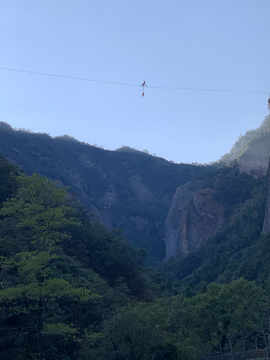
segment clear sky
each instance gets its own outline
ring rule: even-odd
[[[5,121],[13,127],[30,129],[35,132],[46,132],[54,136],[67,134],[85,142],[113,150],[125,145],[154,153],[161,157],[178,162],[195,162],[204,163],[216,160],[229,151],[240,134],[258,127],[268,114],[267,101],[270,90],[269,32],[270,0],[91,0],[0,0],[0,121]],[[6,70],[2,68],[103,81],[99,82],[73,79]],[[145,79],[147,86],[143,99],[140,85]],[[195,89],[230,90],[235,92],[193,90]],[[119,85],[111,83],[129,84],[134,86]]]

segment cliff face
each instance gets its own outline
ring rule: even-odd
[[[244,172],[256,179],[265,176],[267,173],[269,154],[270,156],[270,133],[266,133],[255,141],[255,139],[249,146],[241,155],[238,159],[239,171]]]
[[[165,260],[175,256],[179,253],[186,255],[199,249],[205,242],[211,236],[224,225],[224,218],[222,206],[216,202],[213,196],[215,191],[210,188],[200,189],[204,182],[199,180],[200,181],[191,181],[182,186],[177,189],[173,198],[169,212],[165,222],[166,250],[166,255]]]
[[[242,182],[241,176],[230,176],[218,179],[224,184],[220,186],[213,177],[210,181],[210,188],[205,188],[204,183],[199,181],[189,182],[177,189],[173,198],[169,212],[165,222],[166,252],[165,260],[180,253],[186,255],[197,250],[214,234],[222,227],[225,221],[223,205],[226,205],[226,211],[232,211],[232,205],[235,206],[251,196],[249,187],[245,185],[251,181]],[[262,124],[260,128],[248,132],[236,142],[230,153],[226,155],[220,160],[219,164],[229,166],[233,171],[246,174],[254,179],[259,179],[266,176],[268,168],[268,193],[264,224],[262,231],[264,234],[270,230],[270,172],[269,167],[270,145],[270,117],[268,116]]]

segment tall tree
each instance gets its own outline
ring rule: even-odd
[[[69,205],[66,190],[49,180],[36,174],[28,177],[22,175],[19,179],[20,186],[17,191],[16,196],[5,202],[0,214],[6,217],[11,217],[14,221],[13,225],[25,232],[28,236],[28,251],[19,252],[12,254],[7,258],[2,258],[1,263],[2,274],[8,275],[10,280],[9,287],[3,280],[0,289],[0,303],[5,318],[1,319],[7,324],[12,318],[17,326],[21,326],[27,336],[36,338],[36,344],[27,342],[35,347],[36,358],[41,359],[44,352],[43,345],[43,336],[51,334],[56,334],[68,337],[78,331],[72,324],[62,322],[63,317],[59,319],[51,314],[53,309],[60,314],[61,308],[60,299],[68,299],[69,303],[87,302],[96,295],[86,288],[73,286],[65,279],[54,276],[54,260],[58,258],[57,249],[57,244],[67,238],[69,234],[65,231],[65,226],[80,226],[79,222],[75,220],[74,211]]]

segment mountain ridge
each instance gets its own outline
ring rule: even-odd
[[[202,172],[204,167],[187,164],[175,164],[164,159],[125,147],[116,151],[104,150],[78,141],[68,136],[52,138],[47,134],[33,134],[22,130],[16,131],[8,124],[0,123],[0,146],[2,154],[22,168],[28,174],[37,172],[53,180],[59,181],[61,185],[69,186],[69,193],[74,192],[83,205],[92,213],[109,229],[120,227],[124,229],[123,235],[133,247],[144,247],[150,255],[161,260],[165,257],[164,228],[164,223],[168,209],[176,188],[195,177]]]
[[[52,138],[47,134],[36,134],[22,130],[15,130],[7,123],[0,123],[0,150],[8,159],[21,167],[29,174],[37,172],[70,187],[69,192],[73,192],[88,210],[109,229],[124,228],[122,236],[134,247],[143,247],[154,261],[174,257],[181,253],[186,255],[199,249],[227,223],[235,207],[252,198],[252,192],[256,184],[248,178],[256,180],[266,176],[270,151],[270,116],[267,116],[258,129],[250,130],[235,143],[230,152],[211,165],[177,164],[136,149],[124,146],[114,151],[106,150],[83,143],[67,135]]]

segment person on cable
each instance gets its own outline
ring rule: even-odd
[[[144,93],[144,87],[147,86],[145,82],[145,79],[142,84],[139,86],[142,86],[142,96],[143,98],[145,94]]]

